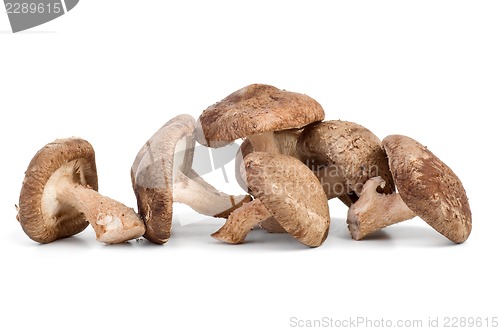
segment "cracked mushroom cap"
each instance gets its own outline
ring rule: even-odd
[[[466,193],[460,180],[449,167],[424,146],[413,139],[402,135],[392,135],[385,138],[382,144],[388,156],[390,168],[400,195],[405,204],[418,216],[424,220],[437,231],[455,243],[462,243],[469,237],[472,227],[471,211]]]
[[[362,190],[364,184],[369,178],[380,176],[385,180],[386,184],[381,193],[391,193],[395,191],[395,187],[386,156],[379,139],[370,131],[361,125],[347,121],[333,120],[310,125],[305,128],[297,144],[298,153],[302,161],[310,166],[319,165],[328,165],[330,170],[335,173],[331,175],[341,174],[344,178],[349,199],[342,199],[348,206],[356,201]],[[341,198],[346,198],[346,194],[339,194]]]
[[[40,243],[49,243],[58,239],[68,237],[81,232],[89,225],[83,214],[71,206],[60,203],[56,198],[55,187],[59,176],[69,174],[75,185],[87,186],[98,191],[98,180],[96,168],[94,151],[90,143],[82,139],[71,138],[69,139],[60,139],[48,144],[38,151],[31,161],[26,171],[20,195],[18,214],[17,218],[26,234],[33,240]]]
[[[252,191],[255,198],[260,200],[282,227],[290,234],[305,245],[316,247],[322,244],[328,235],[330,220],[327,197],[317,178],[310,169],[297,159],[289,156],[263,152],[255,152],[250,154],[244,159],[247,176],[248,186]]]
[[[273,86],[261,84],[254,84],[245,87],[231,94],[219,102],[207,108],[200,116],[196,133],[196,138],[199,143],[206,146],[219,147],[237,139],[267,132],[281,131],[287,129],[300,128],[311,123],[323,120],[325,115],[323,109],[319,103],[307,95],[281,90]]]
[[[132,183],[138,204],[138,211],[146,226],[145,238],[155,243],[162,244],[169,240],[172,221],[173,189],[173,182],[176,170],[186,172],[191,168],[195,142],[192,136],[196,121],[189,115],[179,115],[169,121],[164,125],[146,142],[137,155],[131,170]],[[181,161],[173,157],[176,151],[185,151],[184,157]]]

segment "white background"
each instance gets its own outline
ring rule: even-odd
[[[71,12],[58,19],[23,33],[11,34],[6,14],[0,13],[0,87],[1,133],[0,262],[0,322],[4,330],[149,330],[217,329],[222,330],[288,330],[292,316],[302,319],[365,317],[376,319],[422,319],[451,316],[500,317],[498,255],[499,224],[495,188],[498,178],[498,123],[492,115],[500,110],[500,3],[493,1],[225,1],[81,1]],[[57,138],[80,136],[90,141],[96,150],[101,193],[136,207],[128,172],[138,150],[161,125],[175,115],[186,112],[196,117],[208,106],[245,85],[259,82],[307,94],[321,102],[328,118],[355,121],[369,128],[381,138],[394,132],[409,135],[426,145],[458,174],[467,190],[473,213],[473,231],[466,244],[453,245],[418,218],[383,231],[373,239],[360,242],[351,241],[345,225],[346,208],[334,200],[330,204],[333,223],[330,236],[322,247],[310,250],[286,235],[273,235],[260,231],[251,232],[245,245],[233,246],[218,243],[210,236],[222,223],[175,205],[176,222],[170,242],[160,247],[143,241],[109,247],[96,242],[91,227],[78,236],[46,245],[35,244],[25,236],[14,216],[24,171],[37,149]],[[239,193],[237,185],[217,185],[227,191]],[[220,170],[210,176],[216,183],[223,182]]]

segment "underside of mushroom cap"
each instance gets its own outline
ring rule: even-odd
[[[200,116],[196,131],[196,138],[199,143],[206,146],[219,147],[237,139],[263,133],[303,127],[308,124],[324,119],[324,110],[318,102],[307,95],[285,91],[269,85],[259,84],[254,84],[245,87],[231,94],[219,102],[207,108]]]
[[[192,135],[195,125],[195,121],[190,115],[179,115],[169,121],[153,135],[141,149],[137,155],[131,170],[132,184],[137,198],[139,214],[146,224],[145,238],[155,243],[162,244],[169,240],[172,221],[173,185],[174,170],[185,171],[191,168],[192,158],[195,141]],[[176,147],[182,149],[185,153],[180,165],[174,167]],[[182,147],[176,145],[185,137],[185,143]]]
[[[308,167],[297,159],[289,156],[262,152],[255,152],[250,154],[244,159],[248,184],[253,193],[255,198],[260,200],[283,228],[290,234],[304,244],[312,247],[316,247],[322,244],[328,235],[330,220],[327,198],[318,180]]]
[[[389,164],[397,187],[402,199],[409,208],[437,231],[455,243],[464,242],[468,237],[472,228],[472,220],[470,207],[466,193],[460,180],[452,170],[443,162],[424,146],[413,139],[402,135],[392,135],[385,138],[382,143],[389,159]]]
[[[55,183],[61,171],[69,175],[76,185],[88,186],[97,191],[98,187],[98,180],[95,162],[95,155],[91,144],[82,139],[75,138],[60,139],[48,144],[36,153],[29,165],[24,178],[19,201],[19,209],[17,218],[26,234],[33,240],[42,243],[48,243],[58,239],[74,235],[84,230],[89,225],[84,215],[71,206],[62,204],[57,200],[55,192]]]
[[[297,149],[300,159],[310,167],[325,165],[329,167],[329,171],[336,170],[333,175],[339,175],[344,177],[345,183],[349,192],[338,192],[337,196],[347,197],[347,194],[351,194],[349,199],[342,199],[347,203],[352,201],[353,193],[358,197],[361,192],[364,184],[369,178],[380,176],[387,183],[381,193],[391,193],[395,191],[393,179],[389,169],[387,158],[380,141],[373,133],[363,126],[352,122],[333,120],[310,125],[305,128],[297,144]]]

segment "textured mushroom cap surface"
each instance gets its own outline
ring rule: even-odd
[[[330,220],[327,198],[318,180],[311,170],[296,158],[284,155],[261,152],[255,152],[250,154],[244,159],[248,184],[253,193],[254,197],[260,199],[263,204],[286,231],[304,244],[312,247],[316,247],[322,244],[328,235]]]
[[[402,135],[393,135],[385,138],[382,143],[389,159],[390,168],[393,174],[395,182],[402,199],[411,210],[430,225],[437,231],[455,243],[464,242],[468,237],[472,228],[471,211],[466,193],[460,180],[449,167],[424,146],[413,139]]]
[[[131,170],[132,183],[137,200],[139,214],[146,224],[145,238],[155,243],[164,244],[170,237],[172,221],[173,187],[174,165],[174,156],[177,144],[182,138],[186,137],[185,155],[180,168],[191,168],[192,156],[194,145],[194,139],[192,135],[195,125],[195,121],[190,115],[179,115],[169,121],[154,134],[141,149],[137,155]]]
[[[382,177],[386,183],[383,193],[392,193],[395,189],[393,179],[388,165],[387,158],[380,141],[373,133],[366,128],[358,124],[345,121],[335,120],[313,124],[305,128],[297,144],[298,155],[306,164],[312,162],[334,166],[337,174],[343,176],[350,191],[359,195],[365,182],[370,178],[377,176]]]
[[[269,85],[254,84],[245,87],[231,94],[219,102],[207,108],[200,116],[196,133],[196,138],[199,143],[208,146],[221,146],[228,142],[260,133],[276,131],[302,127],[313,122],[324,120],[324,110],[318,102],[307,95],[285,91]]]
[[[20,195],[19,204],[18,219],[24,231],[31,239],[40,243],[48,243],[58,239],[74,235],[84,230],[89,224],[83,215],[71,206],[63,205],[58,201],[55,192],[48,192],[47,184],[56,171],[72,162],[73,174],[71,180],[77,185],[88,186],[97,191],[98,187],[98,180],[95,162],[95,154],[91,144],[82,139],[74,138],[60,139],[48,144],[38,151],[31,161],[26,171]]]

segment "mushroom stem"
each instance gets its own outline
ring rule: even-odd
[[[290,129],[286,130],[278,131],[274,132],[274,140],[281,154],[294,157],[299,158],[297,151],[297,144],[299,137],[303,130],[301,129]]]
[[[126,206],[112,199],[102,195],[92,189],[72,182],[66,178],[61,178],[58,183],[57,190],[57,200],[64,205],[69,205],[85,215],[86,220],[91,224],[95,231],[97,240],[109,244],[121,243],[142,236],[145,232],[145,226],[133,209]]]
[[[245,203],[239,208],[233,211],[229,216],[225,224],[216,232],[211,235],[214,238],[227,243],[234,244],[241,244],[244,240],[246,236],[252,229],[256,225],[272,216],[271,214],[258,198],[250,202]]]
[[[280,150],[275,141],[273,132],[263,132],[265,133],[255,134],[248,137],[253,147],[254,151],[274,153],[280,153]]]
[[[385,187],[385,181],[380,177],[373,177],[364,184],[359,200],[350,207],[348,213],[347,221],[351,237],[355,240],[361,240],[367,235],[383,228],[412,218],[416,216],[414,212],[407,207],[398,193],[386,194],[381,194],[377,192],[377,187]]]
[[[240,207],[245,202],[250,201],[251,197],[247,195],[231,196],[217,190],[198,176],[195,172],[191,172],[189,176],[179,172],[175,181],[173,189],[173,201],[182,203],[187,205],[200,214],[216,217],[226,218],[232,211]]]
[[[279,131],[273,132],[266,132],[259,134],[255,134],[248,137],[250,141],[253,148],[253,152],[262,152],[277,153],[285,155],[294,157],[298,158],[296,147],[299,135],[303,131],[300,129],[290,129],[288,130]]]

